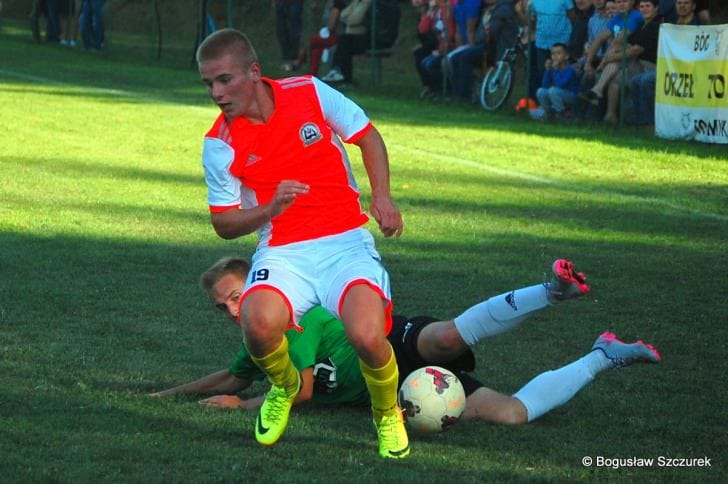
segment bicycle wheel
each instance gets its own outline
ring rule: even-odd
[[[508,98],[512,90],[513,80],[512,69],[509,63],[501,61],[497,67],[489,70],[486,74],[482,82],[480,93],[480,98],[481,106],[487,111],[494,111],[501,107]]]

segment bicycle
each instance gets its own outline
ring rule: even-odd
[[[520,31],[514,46],[507,49],[495,66],[488,69],[483,79],[480,90],[480,103],[484,110],[489,111],[494,111],[500,108],[506,101],[509,97],[512,91],[514,82],[513,77],[513,66],[519,55],[523,55],[528,62],[528,54],[526,50],[526,45],[520,41]]]

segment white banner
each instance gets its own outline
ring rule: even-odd
[[[656,135],[663,138],[693,140],[704,142],[728,144],[728,29],[728,25],[700,26],[690,26],[663,24],[660,28],[656,80],[655,125]]]

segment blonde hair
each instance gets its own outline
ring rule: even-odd
[[[213,286],[224,276],[231,273],[239,276],[245,281],[250,270],[250,265],[246,260],[232,257],[226,257],[219,260],[204,272],[200,277],[199,283],[202,290],[206,292],[209,298],[213,299],[212,290]]]
[[[259,62],[255,49],[248,37],[243,33],[235,29],[226,28],[216,31],[206,38],[199,46],[196,52],[196,61],[199,65],[205,62],[217,59],[225,55],[229,54],[240,61],[240,65],[244,68],[248,68],[254,63]]]

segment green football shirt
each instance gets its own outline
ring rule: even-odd
[[[359,365],[358,358],[346,335],[342,322],[324,308],[317,306],[306,313],[298,322],[304,331],[293,329],[286,331],[285,335],[289,344],[289,353],[294,365],[300,370],[312,367],[314,371],[314,385],[313,402],[325,404],[369,404],[369,395]],[[244,344],[229,369],[232,374],[241,379],[261,379],[265,376],[252,361]]]

